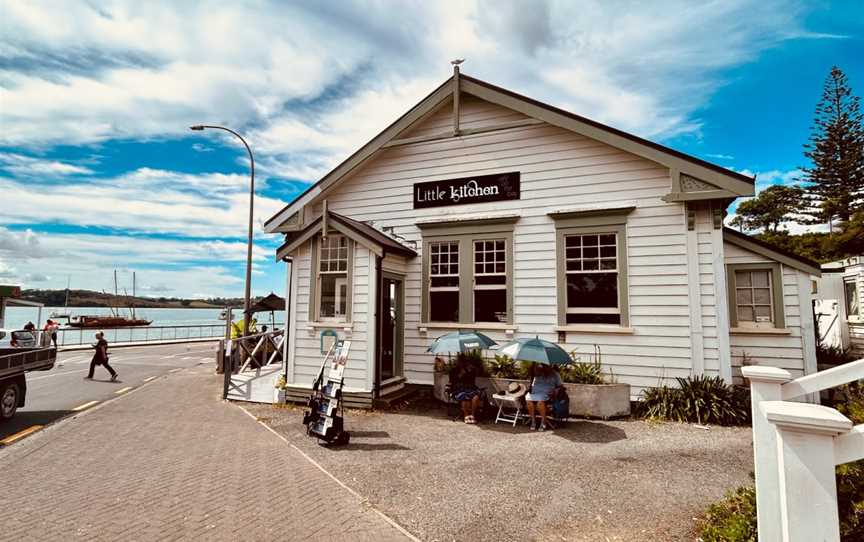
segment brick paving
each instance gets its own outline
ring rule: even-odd
[[[19,541],[67,540],[126,540],[149,541],[199,540],[215,541],[316,540],[406,540],[410,539],[364,502],[321,471],[304,456],[236,407],[219,400],[220,382],[210,368],[200,367],[175,373],[93,411],[60,423],[0,452],[3,503],[0,507],[0,540]]]

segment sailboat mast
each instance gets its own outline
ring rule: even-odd
[[[70,290],[71,280],[71,275],[67,276],[67,286],[66,290],[65,295],[64,309],[68,308]]]
[[[134,271],[133,270],[132,292],[133,290],[131,308],[132,314],[132,318],[135,319],[135,310],[136,288],[136,275]]]

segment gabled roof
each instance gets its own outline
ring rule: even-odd
[[[466,93],[547,123],[569,130],[663,165],[673,171],[673,182],[679,173],[697,179],[714,190],[705,191],[706,197],[731,198],[754,195],[754,179],[711,163],[581,116],[563,110],[466,75],[457,74],[445,81],[411,109],[310,187],[265,223],[264,227],[267,232],[275,232],[295,213],[338,182],[413,125],[425,119],[451,100],[457,85],[460,93]],[[678,194],[674,185],[672,199],[689,199],[686,195]]]
[[[723,234],[724,241],[728,242],[739,247],[764,256],[788,266],[816,276],[821,276],[820,264],[809,259],[779,248],[754,237],[750,236],[728,227],[724,227]]]
[[[336,230],[371,250],[381,258],[387,253],[392,253],[408,257],[413,257],[417,255],[416,251],[402,244],[371,226],[370,225],[330,211],[327,213],[328,229]],[[323,229],[323,215],[318,217],[302,230],[293,234],[286,242],[277,249],[277,259],[281,259],[288,255]]]

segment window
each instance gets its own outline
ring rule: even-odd
[[[460,289],[459,250],[459,241],[450,241],[448,242],[435,242],[429,244],[429,275],[430,279],[429,294],[430,320],[437,322],[459,322]]]
[[[727,266],[729,307],[731,327],[738,328],[760,329],[785,327],[783,306],[781,269],[779,264],[734,264]]]
[[[735,271],[736,297],[736,307],[739,326],[763,327],[773,327],[773,312],[771,291],[772,287],[770,270],[754,270],[750,271]]]
[[[427,323],[496,324],[512,324],[512,222],[475,223],[423,225],[423,264],[422,321]]]
[[[566,311],[566,324],[620,324],[619,294],[617,256],[617,233],[565,235]]]
[[[474,322],[507,322],[507,283],[506,260],[506,241],[502,239],[474,241]]]
[[[341,235],[329,235],[325,238],[318,238],[315,247],[316,273],[314,285],[317,310],[312,313],[313,319],[324,320],[348,320],[350,309],[350,288],[349,279],[351,244],[347,238]]]
[[[861,314],[860,307],[860,302],[857,289],[857,284],[854,280],[844,282],[845,303],[847,318],[860,318]]]

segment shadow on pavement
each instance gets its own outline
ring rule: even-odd
[[[352,441],[348,445],[342,446],[327,446],[328,450],[337,451],[410,451],[410,448],[398,444],[390,443],[356,443]],[[353,432],[349,431],[352,438],[355,436]]]
[[[0,440],[4,439],[21,431],[35,425],[48,425],[72,413],[72,410],[58,410],[54,411],[18,411],[13,418],[6,422],[0,423]]]
[[[572,442],[593,443],[606,443],[624,440],[628,437],[624,430],[604,423],[584,420],[572,420],[563,424],[559,423],[556,429],[548,431],[548,433]],[[524,424],[520,424],[515,427],[509,424],[495,424],[494,421],[477,424],[478,428],[488,431],[512,434],[536,434],[531,431]]]

